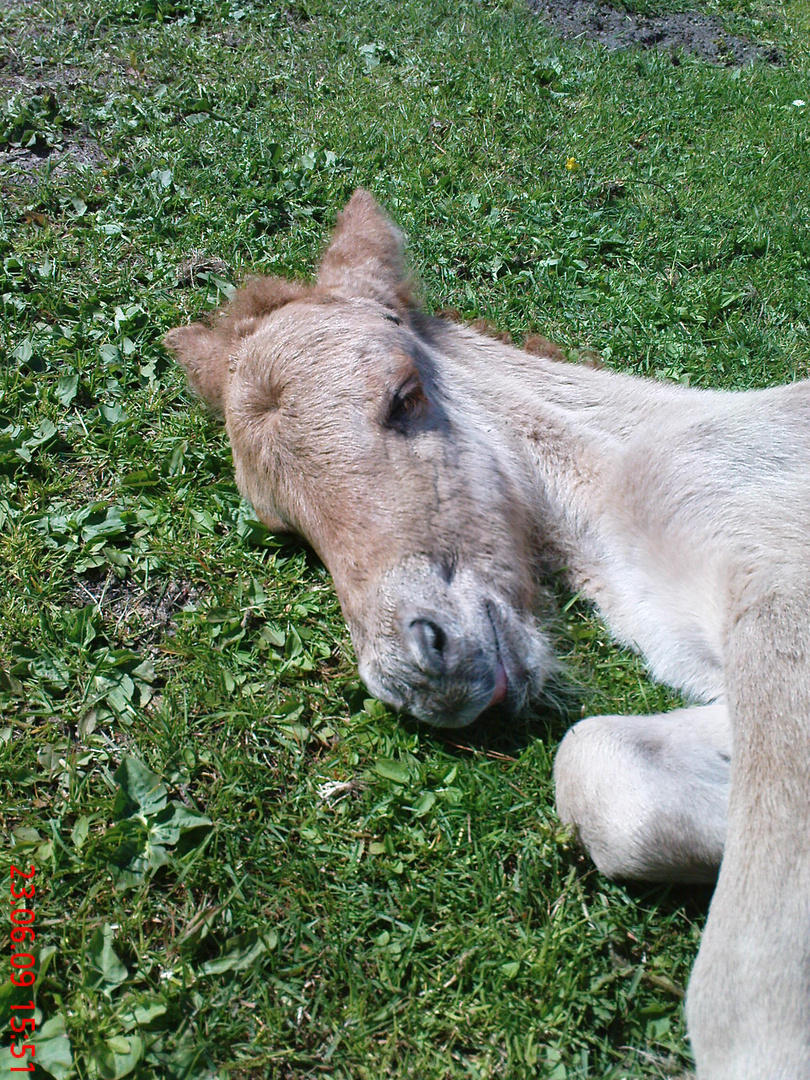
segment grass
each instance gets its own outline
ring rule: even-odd
[[[55,0],[2,6],[0,287],[4,357],[0,371],[0,817],[6,842],[3,865],[36,866],[36,1078],[285,1078],[666,1077],[689,1067],[680,1003],[709,899],[705,891],[625,888],[600,879],[553,817],[550,760],[565,723],[582,712],[666,709],[675,698],[646,681],[637,659],[616,650],[588,609],[568,597],[556,631],[572,684],[565,713],[538,714],[514,732],[473,729],[449,740],[389,713],[363,691],[327,572],[300,543],[268,535],[237,496],[221,427],[191,398],[159,342],[167,328],[207,311],[249,270],[304,275],[312,269],[338,208],[359,183],[372,189],[406,228],[429,302],[487,318],[518,336],[533,330],[627,370],[709,386],[752,388],[807,375],[810,263],[808,39],[810,4],[705,4],[734,30],[780,49],[784,63],[735,70],[650,52],[611,53],[555,39],[519,0],[261,3],[257,0]],[[29,992],[0,985],[0,1027]]]

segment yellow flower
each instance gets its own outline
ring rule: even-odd
[[[572,172],[576,172],[579,168],[579,164],[574,157],[568,157],[565,163],[565,167],[567,171]]]

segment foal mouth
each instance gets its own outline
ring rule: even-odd
[[[495,685],[492,697],[486,707],[488,709],[501,705],[508,698],[509,688],[509,683],[505,668],[501,660],[499,654],[497,661]]]

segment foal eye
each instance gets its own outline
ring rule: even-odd
[[[428,403],[418,379],[407,383],[394,393],[389,404],[388,410],[385,420],[385,426],[401,430],[412,420],[420,414]]]

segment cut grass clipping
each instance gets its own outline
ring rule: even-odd
[[[734,389],[767,385],[807,375],[810,254],[808,6],[725,0],[700,6],[726,35],[756,45],[753,64],[714,63],[676,48],[610,50],[581,36],[567,40],[521,0],[359,0],[345,7],[320,0],[109,0],[34,4],[3,3],[0,126],[2,358],[0,369],[0,806],[6,869],[34,867],[33,930],[33,986],[0,985],[1,1066],[10,1068],[9,1018],[34,1018],[35,1080],[338,1078],[621,1078],[676,1076],[689,1066],[681,1003],[709,898],[706,891],[619,887],[599,878],[555,820],[549,770],[555,745],[569,720],[590,712],[652,711],[676,704],[629,655],[616,650],[588,609],[561,589],[557,638],[568,672],[563,704],[508,731],[470,729],[447,739],[389,713],[363,691],[328,574],[304,545],[268,534],[237,495],[223,430],[189,394],[159,342],[168,327],[211,310],[248,271],[305,275],[313,267],[337,211],[357,184],[370,188],[407,230],[429,302],[489,320],[518,338],[539,331],[577,357],[597,353],[607,365],[659,378]],[[627,12],[660,17],[665,4],[623,4]]]

